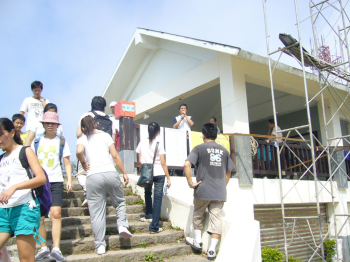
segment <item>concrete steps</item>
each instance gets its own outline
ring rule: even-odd
[[[167,221],[161,221],[160,225],[165,231],[155,234],[149,234],[149,222],[141,222],[139,218],[144,217],[145,206],[141,204],[140,197],[133,195],[130,188],[124,188],[124,194],[126,201],[127,216],[129,223],[129,229],[133,236],[130,240],[126,240],[118,235],[116,212],[112,204],[111,198],[107,198],[106,223],[106,234],[105,238],[107,245],[107,253],[103,256],[95,254],[94,238],[88,208],[80,206],[84,199],[84,193],[74,177],[73,180],[73,192],[64,195],[64,205],[62,209],[62,228],[61,243],[60,247],[63,255],[67,257],[68,261],[89,261],[93,262],[102,261],[143,261],[146,255],[152,253],[154,257],[165,259],[174,256],[182,258],[192,254],[191,248],[184,243],[184,234],[182,230],[177,230],[171,229],[171,223]],[[7,247],[12,259],[18,262],[18,253],[15,238],[11,238],[7,243]],[[50,248],[52,245],[51,235],[52,223],[50,218],[46,218],[45,223],[47,230],[47,243]],[[37,245],[36,249],[40,250],[40,245]],[[42,261],[50,261],[48,258]]]

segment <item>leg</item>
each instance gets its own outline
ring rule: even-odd
[[[154,196],[153,211],[152,222],[149,227],[149,231],[152,232],[158,232],[159,230],[159,222],[161,213],[161,209],[163,194],[163,189],[165,180],[165,176],[155,176],[154,179]]]
[[[91,219],[92,228],[95,236],[95,245],[96,249],[102,246],[106,247],[106,243],[104,239],[105,235],[106,225],[106,203],[107,199],[106,192],[105,183],[109,183],[107,182],[102,175],[104,173],[99,173],[91,175],[87,178],[86,184],[87,188],[87,197],[89,205],[88,207]]]
[[[6,243],[11,236],[11,234],[6,232],[1,232],[0,235],[0,248],[2,248]]]
[[[209,261],[210,260],[212,260],[216,258],[216,247],[219,241],[222,231],[222,210],[224,203],[223,201],[211,201],[211,202],[208,208],[209,212],[209,222],[208,233],[211,234],[211,244],[209,248],[207,253]]]
[[[43,217],[45,216],[41,217],[40,221],[39,234],[42,238],[46,240],[47,238],[45,223],[45,217]],[[41,242],[41,247],[45,247],[47,246],[46,242],[42,241]],[[39,240],[39,237],[36,238]]]
[[[16,238],[19,256],[20,261],[23,262],[34,262],[35,260],[35,249],[36,243],[34,238],[33,235],[17,235]]]
[[[153,213],[152,195],[152,186],[151,186],[144,188],[145,195],[145,199],[146,209],[145,218],[148,219],[152,219]]]
[[[59,248],[60,244],[62,224],[61,217],[61,207],[59,206],[52,206],[50,210],[51,217],[52,221],[52,234],[53,244],[53,248]]]

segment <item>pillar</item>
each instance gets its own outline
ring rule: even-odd
[[[125,169],[127,174],[133,174],[135,173],[135,169],[134,165],[135,161],[134,148],[134,126],[133,117],[122,116],[119,120],[119,124],[120,146],[120,152],[119,154],[122,160]]]

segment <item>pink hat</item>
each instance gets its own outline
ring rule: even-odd
[[[43,118],[43,120],[38,122],[45,123],[55,123],[59,125],[62,123],[59,123],[59,115],[55,112],[45,112]]]

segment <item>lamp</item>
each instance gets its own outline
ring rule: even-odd
[[[149,118],[149,114],[147,113],[145,113],[143,119],[148,119]]]

